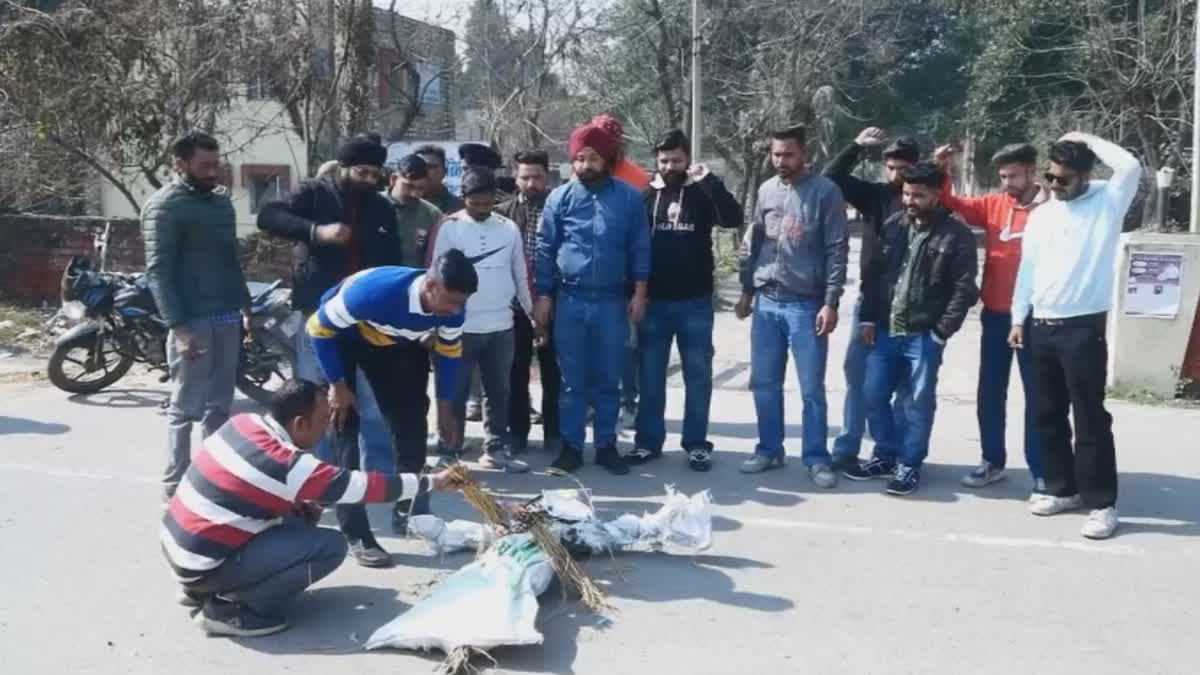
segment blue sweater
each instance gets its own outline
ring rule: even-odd
[[[435,346],[436,391],[438,400],[450,400],[453,394],[454,383],[462,352],[461,337],[465,316],[463,311],[446,318],[423,312],[418,292],[425,275],[424,270],[393,266],[385,266],[364,270],[348,277],[324,294],[320,307],[309,319],[306,328],[318,360],[329,382],[343,381],[345,375],[336,344],[339,334],[345,334],[351,339],[361,339],[374,346],[387,347],[402,339],[419,341],[426,331],[437,328],[437,342]]]
[[[650,273],[651,232],[643,196],[637,189],[621,181],[610,178],[594,191],[577,179],[557,188],[547,198],[539,228],[535,264],[535,291],[540,296],[549,296],[558,290],[577,291],[593,296],[623,297],[631,282],[647,281]]]

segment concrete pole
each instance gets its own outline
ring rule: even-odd
[[[1193,131],[1191,176],[1190,232],[1200,235],[1200,0],[1197,0],[1197,7],[1194,24],[1195,42],[1194,61],[1193,116]]]
[[[691,40],[692,44],[691,77],[691,155],[693,162],[701,162],[702,138],[701,103],[702,99],[701,78],[701,43],[700,39],[701,13],[700,0],[691,0]]]

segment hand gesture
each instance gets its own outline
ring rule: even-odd
[[[734,309],[735,315],[739,320],[743,320],[751,314],[753,298],[753,294],[743,293],[735,305]]]
[[[957,148],[952,144],[945,144],[935,149],[932,159],[935,164],[943,171],[947,173],[952,173],[957,152]]]
[[[836,309],[829,305],[825,305],[818,313],[815,327],[817,336],[826,336],[832,333],[835,329],[838,323],[838,314]]]
[[[314,231],[313,238],[315,243],[332,246],[344,246],[350,242],[352,235],[352,230],[350,227],[340,223],[331,223],[317,226]]]
[[[876,146],[882,144],[886,137],[884,132],[881,128],[875,127],[869,127],[860,132],[856,139],[855,143],[861,146],[866,147]]]

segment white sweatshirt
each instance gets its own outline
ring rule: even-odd
[[[520,231],[513,221],[494,212],[484,221],[476,221],[464,209],[447,217],[438,227],[433,256],[434,261],[450,249],[461,249],[474,266],[478,277],[478,290],[470,296],[466,305],[464,332],[476,334],[504,331],[513,328],[512,302],[515,297],[526,314],[532,313],[532,301],[527,278],[528,274]]]
[[[1109,181],[1092,181],[1084,193],[1071,201],[1052,199],[1031,212],[1024,232],[1022,253],[1012,303],[1012,323],[1019,327],[1031,311],[1034,318],[1060,319],[1106,312],[1111,310],[1115,271],[1115,259],[1124,217],[1136,193],[1142,169],[1139,160],[1117,144],[1086,134],[1088,147],[1114,172]]]

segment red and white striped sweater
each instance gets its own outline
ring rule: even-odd
[[[253,414],[240,414],[227,421],[219,430],[205,440],[169,503],[160,528],[160,541],[170,564],[181,582],[197,581],[256,535],[281,523],[297,502],[342,503],[387,502],[428,489],[426,482],[414,474],[387,475],[383,473],[348,470],[322,461],[295,446],[285,430],[272,418]]]

